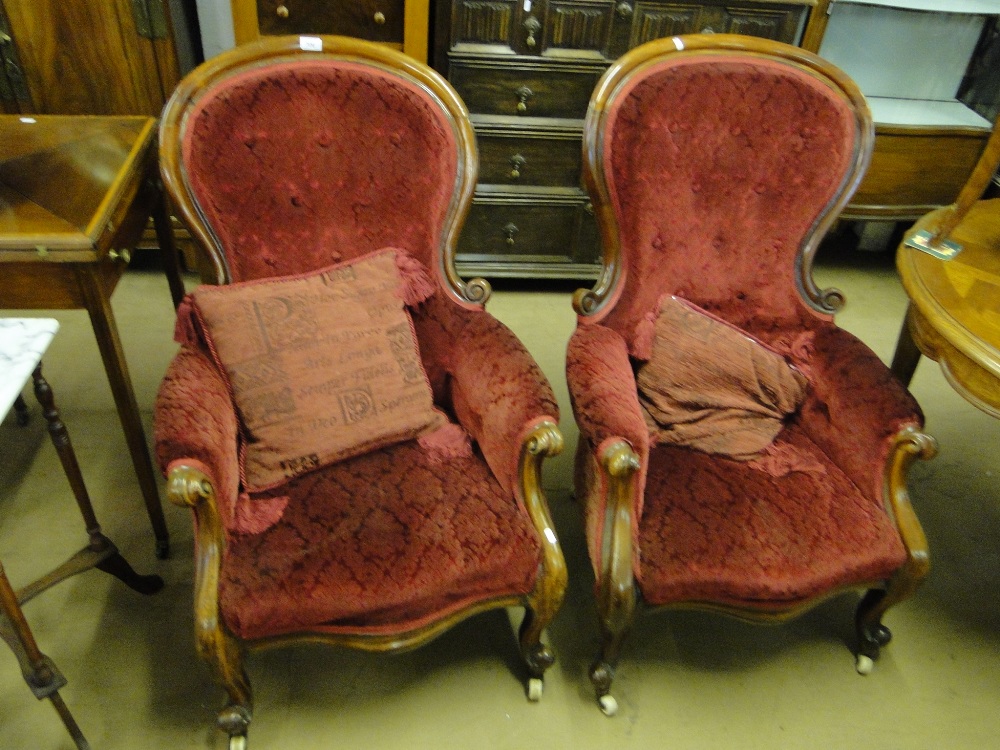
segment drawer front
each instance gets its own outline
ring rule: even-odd
[[[655,39],[692,33],[732,33],[761,37],[793,44],[797,44],[811,7],[799,4],[746,4],[728,3],[721,5],[708,5],[692,3],[654,2],[625,0],[617,5],[609,57],[615,58],[632,48]]]
[[[449,79],[471,111],[478,114],[581,119],[585,116],[591,94],[604,69],[604,64],[560,66],[500,63],[496,60],[484,59],[457,58],[452,56]]]
[[[404,0],[340,0],[333,2],[326,0],[257,0],[259,31],[261,35],[308,34],[334,34],[357,37],[372,41],[401,44],[403,40],[404,16]]]
[[[469,45],[491,45],[499,48],[497,53],[511,52],[515,31],[523,20],[520,3],[515,0],[452,0],[451,38],[450,42],[452,46]]]
[[[594,2],[590,0],[549,0],[545,20],[541,48],[543,52],[600,56],[607,59],[615,15],[616,2]]]
[[[798,44],[809,10],[808,6],[801,5],[751,6],[725,5],[716,17],[709,20],[709,28],[716,33],[732,33],[765,38],[790,44]],[[712,23],[717,23],[721,28],[712,27]]]
[[[488,46],[494,46],[497,54],[539,55],[559,50],[581,53],[590,52],[592,57],[603,56],[607,47],[615,4],[609,0],[538,0],[532,3],[507,0],[454,0],[452,7],[451,44],[453,48],[467,47],[471,51],[491,51]]]
[[[551,195],[537,194],[530,197],[517,195],[477,194],[459,242],[457,257],[458,263],[474,263],[481,268],[485,264],[503,270],[503,266],[515,271],[531,266],[552,266],[549,270],[538,275],[559,276],[561,268],[576,266],[568,275],[580,275],[579,270],[588,271],[598,260],[596,224],[585,196],[567,191]]]
[[[538,127],[514,129],[501,124],[476,120],[475,127],[480,159],[479,182],[484,184],[568,187],[579,187],[582,157],[581,132],[579,127],[551,128]]]
[[[979,135],[962,133],[906,133],[903,129],[879,128],[876,133],[875,147],[867,174],[843,215],[849,218],[872,218],[915,219],[935,208],[952,203],[971,174],[990,134],[986,130]]]

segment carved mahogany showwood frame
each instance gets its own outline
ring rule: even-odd
[[[605,73],[594,92],[586,117],[583,142],[584,182],[594,204],[603,248],[603,264],[599,278],[592,289],[578,289],[572,303],[581,320],[602,318],[625,280],[618,225],[603,172],[604,113],[634,73],[669,56],[725,55],[776,58],[822,80],[842,98],[854,112],[858,132],[852,163],[835,195],[815,220],[798,251],[796,285],[802,300],[812,309],[831,316],[844,304],[844,295],[836,288],[820,289],[813,278],[813,262],[820,242],[851,198],[863,178],[874,144],[874,129],[868,105],[852,80],[832,65],[807,50],[762,39],[730,35],[692,35],[652,41],[627,53]],[[937,454],[936,440],[910,425],[893,437],[883,477],[883,505],[897,528],[908,557],[889,580],[864,582],[831,590],[802,603],[754,607],[695,601],[649,608],[710,610],[748,621],[777,623],[791,619],[831,598],[851,590],[868,589],[855,614],[860,654],[874,660],[892,635],[880,622],[887,609],[912,594],[930,569],[927,541],[910,502],[905,480],[910,466],[917,458],[929,459]],[[577,458],[592,462],[607,496],[604,554],[598,575],[597,608],[601,631],[601,648],[589,672],[599,700],[608,694],[623,640],[642,604],[641,594],[633,578],[633,539],[636,477],[643,469],[641,457],[625,439],[605,438],[602,446],[582,446]]]
[[[466,618],[488,610],[519,606],[526,609],[519,633],[520,649],[532,678],[539,678],[555,659],[540,637],[562,604],[567,578],[565,562],[541,487],[542,460],[562,452],[563,438],[553,420],[543,419],[528,428],[520,446],[516,502],[522,503],[528,513],[542,552],[533,590],[526,594],[496,597],[474,602],[425,626],[392,634],[358,634],[311,631],[249,641],[239,638],[226,625],[219,610],[218,589],[221,566],[226,550],[226,533],[219,515],[216,478],[206,474],[199,465],[179,461],[168,470],[167,495],[172,503],[192,510],[196,519],[195,630],[197,652],[209,665],[215,680],[228,694],[228,704],[218,715],[217,725],[230,736],[230,748],[242,748],[252,715],[252,688],[242,665],[245,653],[291,643],[316,642],[376,652],[402,651],[420,646]],[[322,36],[322,52],[302,51],[299,36],[271,38],[233,49],[205,63],[183,80],[167,105],[160,130],[161,172],[178,214],[209,261],[218,285],[233,280],[221,243],[192,195],[180,153],[187,112],[203,93],[216,82],[244,70],[295,59],[329,59],[363,62],[417,85],[437,101],[452,126],[458,151],[455,183],[438,250],[438,280],[454,302],[467,308],[483,308],[492,290],[484,279],[463,280],[455,269],[455,245],[470,206],[478,172],[478,155],[467,109],[450,85],[433,70],[390,48],[348,37]]]

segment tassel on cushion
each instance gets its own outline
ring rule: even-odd
[[[194,311],[190,295],[186,295],[182,300],[177,310],[174,333],[174,340],[179,344],[195,347],[200,344],[200,339],[196,325]]]
[[[783,477],[794,472],[809,473],[822,477],[826,475],[826,467],[818,460],[792,443],[781,441],[776,441],[767,447],[760,457],[748,462],[748,466],[777,478]]]
[[[275,524],[280,520],[289,501],[289,496],[266,497],[254,499],[246,492],[241,492],[238,497],[235,511],[232,531],[240,534],[251,535],[262,533]]]
[[[459,424],[449,423],[440,428],[418,438],[418,443],[432,459],[439,460],[454,458],[468,457],[472,455],[472,449],[470,436]]]
[[[396,250],[395,255],[396,265],[403,282],[401,290],[404,303],[408,306],[416,306],[423,302],[435,293],[436,287],[429,275],[424,265],[402,250]]]
[[[655,315],[649,312],[636,326],[634,332],[630,354],[636,359],[647,361],[651,358],[652,354],[653,343],[655,336]]]

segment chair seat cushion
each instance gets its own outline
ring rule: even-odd
[[[281,490],[290,496],[281,520],[258,535],[231,535],[220,578],[220,604],[224,621],[240,637],[250,639],[303,630],[354,633],[400,633],[418,627],[472,603],[500,596],[528,594],[534,587],[541,550],[527,513],[514,497],[502,489],[478,454],[450,455],[422,447],[418,441],[408,441],[326,467],[293,480]]]
[[[793,606],[832,588],[883,580],[904,563],[906,555],[897,530],[878,500],[869,498],[811,442],[800,425],[792,423],[776,438],[776,448],[800,456],[782,472],[753,463],[730,460],[684,448],[660,445],[651,452],[643,513],[639,530],[641,557],[638,579],[644,599],[654,605],[684,602],[711,601],[766,610]]]
[[[446,422],[444,416],[434,408],[432,391],[422,364],[412,322],[403,302],[413,296],[408,279],[397,266],[405,257],[402,252],[389,248],[315,272],[221,286],[202,285],[189,296],[197,328],[228,382],[240,419],[243,442],[241,452],[243,485],[249,492],[270,489],[315,468],[432,431]]]

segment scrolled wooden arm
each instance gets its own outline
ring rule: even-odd
[[[194,508],[207,498],[214,495],[214,488],[208,476],[203,472],[191,466],[180,464],[171,469],[168,476],[166,491],[168,499],[174,504],[180,507]]]
[[[519,636],[522,654],[533,678],[540,679],[545,671],[554,661],[554,655],[540,639],[544,629],[552,620],[560,608],[564,599],[568,576],[565,561],[541,486],[541,469],[544,458],[559,454],[563,447],[562,435],[553,421],[546,420],[537,424],[522,442],[519,466],[519,488],[522,499],[538,535],[542,553],[542,557],[534,589],[527,596],[526,616],[522,624]]]
[[[543,421],[525,438],[525,452],[529,454],[540,458],[557,456],[562,452],[564,445],[563,437],[557,426],[552,421]]]
[[[606,521],[603,536],[609,540],[609,544],[601,546],[607,551],[602,561],[602,576],[599,606],[602,618],[609,628],[616,632],[626,629],[632,621],[636,599],[634,586],[632,542],[633,478],[641,466],[640,458],[626,441],[616,441],[606,446],[599,455],[600,464],[608,479],[608,493],[606,509]]]
[[[539,423],[525,438],[522,447],[519,470],[521,496],[541,541],[544,572],[540,583],[546,590],[542,592],[536,590],[534,597],[544,599],[554,614],[561,604],[567,581],[566,565],[541,485],[542,464],[545,458],[557,455],[562,451],[564,443],[562,435],[554,422],[547,420]]]
[[[251,688],[242,667],[242,645],[227,629],[219,616],[218,591],[222,558],[225,553],[225,532],[218,511],[214,485],[208,475],[193,466],[180,463],[170,468],[167,479],[167,497],[176,505],[190,508],[196,516],[195,601],[195,640],[198,653],[211,667],[214,679],[229,692],[231,702],[237,706],[248,707],[252,705]],[[248,724],[250,720],[249,709],[239,709],[247,716],[238,718]]]
[[[884,494],[889,510],[894,518],[909,557],[908,566],[913,589],[926,576],[930,568],[929,552],[927,539],[912,506],[906,484],[907,475],[912,464],[918,459],[927,460],[937,455],[938,449],[937,440],[911,425],[903,429],[894,436],[891,451],[884,478]]]

